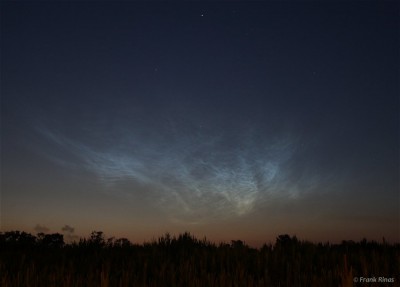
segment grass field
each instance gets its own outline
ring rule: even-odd
[[[280,235],[274,244],[266,244],[259,249],[251,248],[239,239],[228,244],[215,244],[204,239],[200,240],[187,233],[174,236],[167,234],[151,242],[139,245],[130,243],[127,239],[106,239],[102,232],[93,232],[90,237],[71,244],[65,244],[61,234],[40,234],[36,236],[23,232],[13,231],[0,234],[0,286],[7,287],[16,286],[43,287],[52,286],[101,287],[114,286],[118,287],[133,286],[219,286],[289,286],[400,286],[400,244],[379,243],[365,240],[358,242],[344,241],[340,244],[314,243],[298,240],[295,236]],[[358,280],[365,280],[360,277],[391,281],[393,277],[394,282],[372,283],[363,282],[353,283],[354,278]]]

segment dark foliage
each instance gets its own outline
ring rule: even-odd
[[[117,239],[112,238],[106,239],[102,232],[93,231],[88,239],[81,239],[78,243],[65,244],[61,234],[47,234],[39,233],[37,237],[24,232],[13,231],[0,234],[0,286],[69,286],[231,286],[353,286],[353,276],[369,277],[378,276],[393,277],[397,281],[393,283],[369,285],[364,283],[362,286],[399,286],[400,262],[400,244],[390,244],[364,240],[360,242],[344,241],[340,244],[316,244],[299,240],[288,235],[280,235],[274,244],[265,245],[259,249],[253,249],[240,240],[235,240],[228,244],[217,245],[206,240],[199,240],[188,233],[172,236],[168,233],[154,241],[141,245],[133,244],[125,238]]]

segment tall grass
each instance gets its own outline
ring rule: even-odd
[[[251,248],[241,241],[233,241],[229,244],[214,244],[205,239],[199,240],[187,233],[172,237],[167,234],[151,242],[140,245],[132,244],[126,239],[106,240],[101,232],[95,232],[87,239],[81,239],[78,243],[64,244],[62,236],[55,234],[35,237],[27,233],[15,232],[0,233],[0,285],[5,287],[24,286],[38,287],[57,286],[89,287],[166,286],[219,286],[223,287],[272,286],[353,286],[353,276],[371,277],[376,276],[395,277],[395,283],[388,283],[387,286],[400,286],[400,244],[392,244],[363,241],[357,243],[345,241],[340,244],[319,243],[315,244],[285,235],[279,236],[274,244],[265,245],[259,249]],[[361,286],[386,286],[363,284]]]

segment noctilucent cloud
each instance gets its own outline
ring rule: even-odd
[[[108,236],[126,237],[135,242],[149,240],[166,232],[177,233],[186,231],[218,241],[241,239],[255,246],[272,240],[279,234],[294,234],[307,240],[383,239],[399,242],[399,17],[399,3],[261,3],[223,2],[215,3],[1,2],[1,231],[14,230],[60,232],[70,239],[88,235],[92,230],[103,230]]]

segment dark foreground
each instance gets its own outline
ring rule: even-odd
[[[152,242],[141,245],[131,244],[127,239],[105,239],[101,232],[93,232],[89,239],[81,239],[79,243],[65,244],[61,234],[40,234],[36,237],[23,232],[13,231],[0,234],[0,286],[6,287],[15,286],[36,286],[40,287],[53,286],[61,287],[66,286],[99,287],[114,286],[118,287],[131,286],[216,286],[220,287],[249,286],[376,286],[400,286],[400,244],[392,244],[363,241],[359,242],[345,241],[340,244],[321,243],[317,244],[300,241],[295,237],[284,235],[279,236],[274,245],[265,245],[259,249],[250,248],[240,240],[217,245],[206,240],[199,240],[187,233],[172,237],[168,234]],[[353,284],[353,280],[364,281]]]

